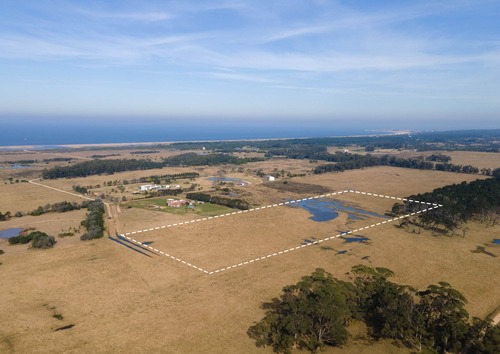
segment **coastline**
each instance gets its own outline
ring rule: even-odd
[[[227,142],[250,141],[284,140],[295,139],[309,139],[313,137],[302,137],[298,138],[287,138],[243,139],[215,140],[197,140],[191,141],[187,140],[156,142],[137,142],[115,143],[82,144],[69,144],[25,145],[18,145],[0,146],[0,151],[4,150],[30,150],[28,151],[37,150],[64,149],[89,148],[98,148],[115,147],[144,146],[167,145],[178,143],[196,143]],[[325,138],[365,137],[369,137],[393,135],[405,135],[413,133],[409,130],[379,130],[377,134],[359,135],[328,136]]]

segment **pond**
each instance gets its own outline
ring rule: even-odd
[[[8,229],[0,231],[0,239],[7,239],[11,237],[15,237],[20,235],[18,234],[24,229],[22,228],[10,228],[12,229]]]
[[[243,185],[245,185],[249,184],[239,179],[235,178],[230,178],[210,177],[212,178],[207,178],[207,180],[211,181],[228,182],[232,182]]]
[[[292,207],[300,207],[308,211],[313,215],[309,219],[319,222],[323,222],[333,220],[337,217],[339,212],[347,212],[350,219],[362,219],[368,216],[375,216],[383,218],[387,218],[386,216],[368,212],[364,210],[355,207],[350,203],[333,199],[313,199],[311,200],[301,201],[288,205]]]
[[[10,169],[14,169],[27,168],[31,168],[36,166],[30,165],[13,165],[8,168]]]
[[[341,236],[341,237],[345,242],[346,243],[358,242],[363,243],[367,243],[366,241],[370,240],[369,238],[359,235],[354,235],[354,237],[347,237]]]
[[[500,239],[494,239],[492,242],[495,244],[500,244]]]

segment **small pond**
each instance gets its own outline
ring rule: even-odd
[[[13,165],[8,168],[10,169],[14,169],[27,168],[31,168],[36,166],[30,165]]]
[[[354,237],[349,237],[341,236],[341,237],[345,242],[346,243],[358,242],[361,243],[367,243],[367,241],[371,239],[368,238],[360,235],[354,235]]]
[[[8,229],[0,231],[0,239],[7,239],[11,237],[15,237],[20,235],[18,234],[24,229],[22,228],[10,228],[12,229]]]
[[[301,201],[288,205],[292,207],[300,207],[314,215],[308,219],[319,222],[334,220],[338,216],[338,212],[347,212],[350,219],[362,219],[368,216],[375,216],[383,218],[387,218],[386,216],[368,212],[353,206],[349,203],[338,200],[324,199],[313,199],[309,200]]]
[[[494,239],[492,242],[495,244],[500,244],[500,239]]]

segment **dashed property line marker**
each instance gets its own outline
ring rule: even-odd
[[[397,220],[402,219],[444,206],[440,204],[418,201],[402,198],[382,195],[352,190],[345,190],[343,191],[335,192],[307,198],[284,202],[276,204],[271,204],[267,206],[254,208],[242,211],[224,214],[211,217],[206,217],[194,220],[182,222],[145,229],[126,233],[120,235],[137,244],[150,249],[165,256],[209,275],[222,272],[226,270],[239,267],[269,258],[294,251],[315,244],[317,244],[349,234],[392,222]],[[303,201],[337,195],[344,193],[353,193],[389,199],[399,200],[412,203],[417,203],[434,206],[426,209],[411,213],[398,217],[380,222],[367,226],[362,227],[355,230],[345,232],[319,240],[299,246],[276,252],[250,260],[241,262],[227,267],[218,269],[213,271],[209,271],[173,256],[167,253],[144,244],[128,236],[128,235],[145,232],[197,222],[248,212],[295,203]]]
[[[206,270],[200,267],[194,265],[186,261],[180,259],[167,253],[147,245],[141,242],[127,236],[123,234],[119,235],[143,247],[149,248],[150,249],[167,257],[177,261],[188,266],[198,270],[204,273],[208,274],[210,273]]]
[[[345,232],[319,240],[299,246],[273,253],[266,256],[260,257],[250,260],[238,263],[227,267],[212,271],[208,273],[209,275],[223,271],[229,269],[238,267],[264,259],[280,255],[289,252],[304,248],[309,246],[333,239],[365,229],[371,228],[379,225],[382,223],[376,223],[371,225],[360,228],[359,229]],[[391,222],[411,216],[411,214],[406,214],[406,215],[386,221],[387,223]],[[431,208],[420,211],[425,212],[432,209],[436,209],[441,206],[436,206]]]
[[[235,212],[209,217],[201,218],[193,220],[187,221],[145,229],[132,232],[125,233],[125,235],[156,230],[160,228],[173,227],[196,222],[205,221],[209,220],[243,213],[256,211],[290,204],[297,203],[304,201],[309,200],[348,193],[353,193],[366,195],[389,199],[399,200],[403,201],[412,202],[430,205],[439,205],[434,203],[422,202],[396,197],[387,196],[383,195],[364,192],[357,191],[353,190],[345,190],[343,191],[335,192],[296,200],[283,202],[278,204],[271,204],[266,206],[258,207],[242,211]]]

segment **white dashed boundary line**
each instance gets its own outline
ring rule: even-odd
[[[209,217],[150,228],[122,234],[120,236],[178,262],[210,275],[226,271],[235,268],[250,264],[276,256],[289,253],[303,248],[357,232],[393,222],[402,219],[429,211],[444,206],[439,204],[419,201],[402,198],[352,190],[346,190],[337,192],[325,194],[307,198],[279,203],[247,210],[229,213],[217,216]],[[388,220],[386,220],[333,236],[295,247],[270,253],[266,255],[211,271],[206,270],[181,259],[136,240],[128,235],[133,235],[156,230],[164,229],[177,226],[214,219],[261,210],[269,208],[291,204],[309,200],[328,197],[347,193],[352,193],[413,203],[418,203],[429,207],[425,209]]]

